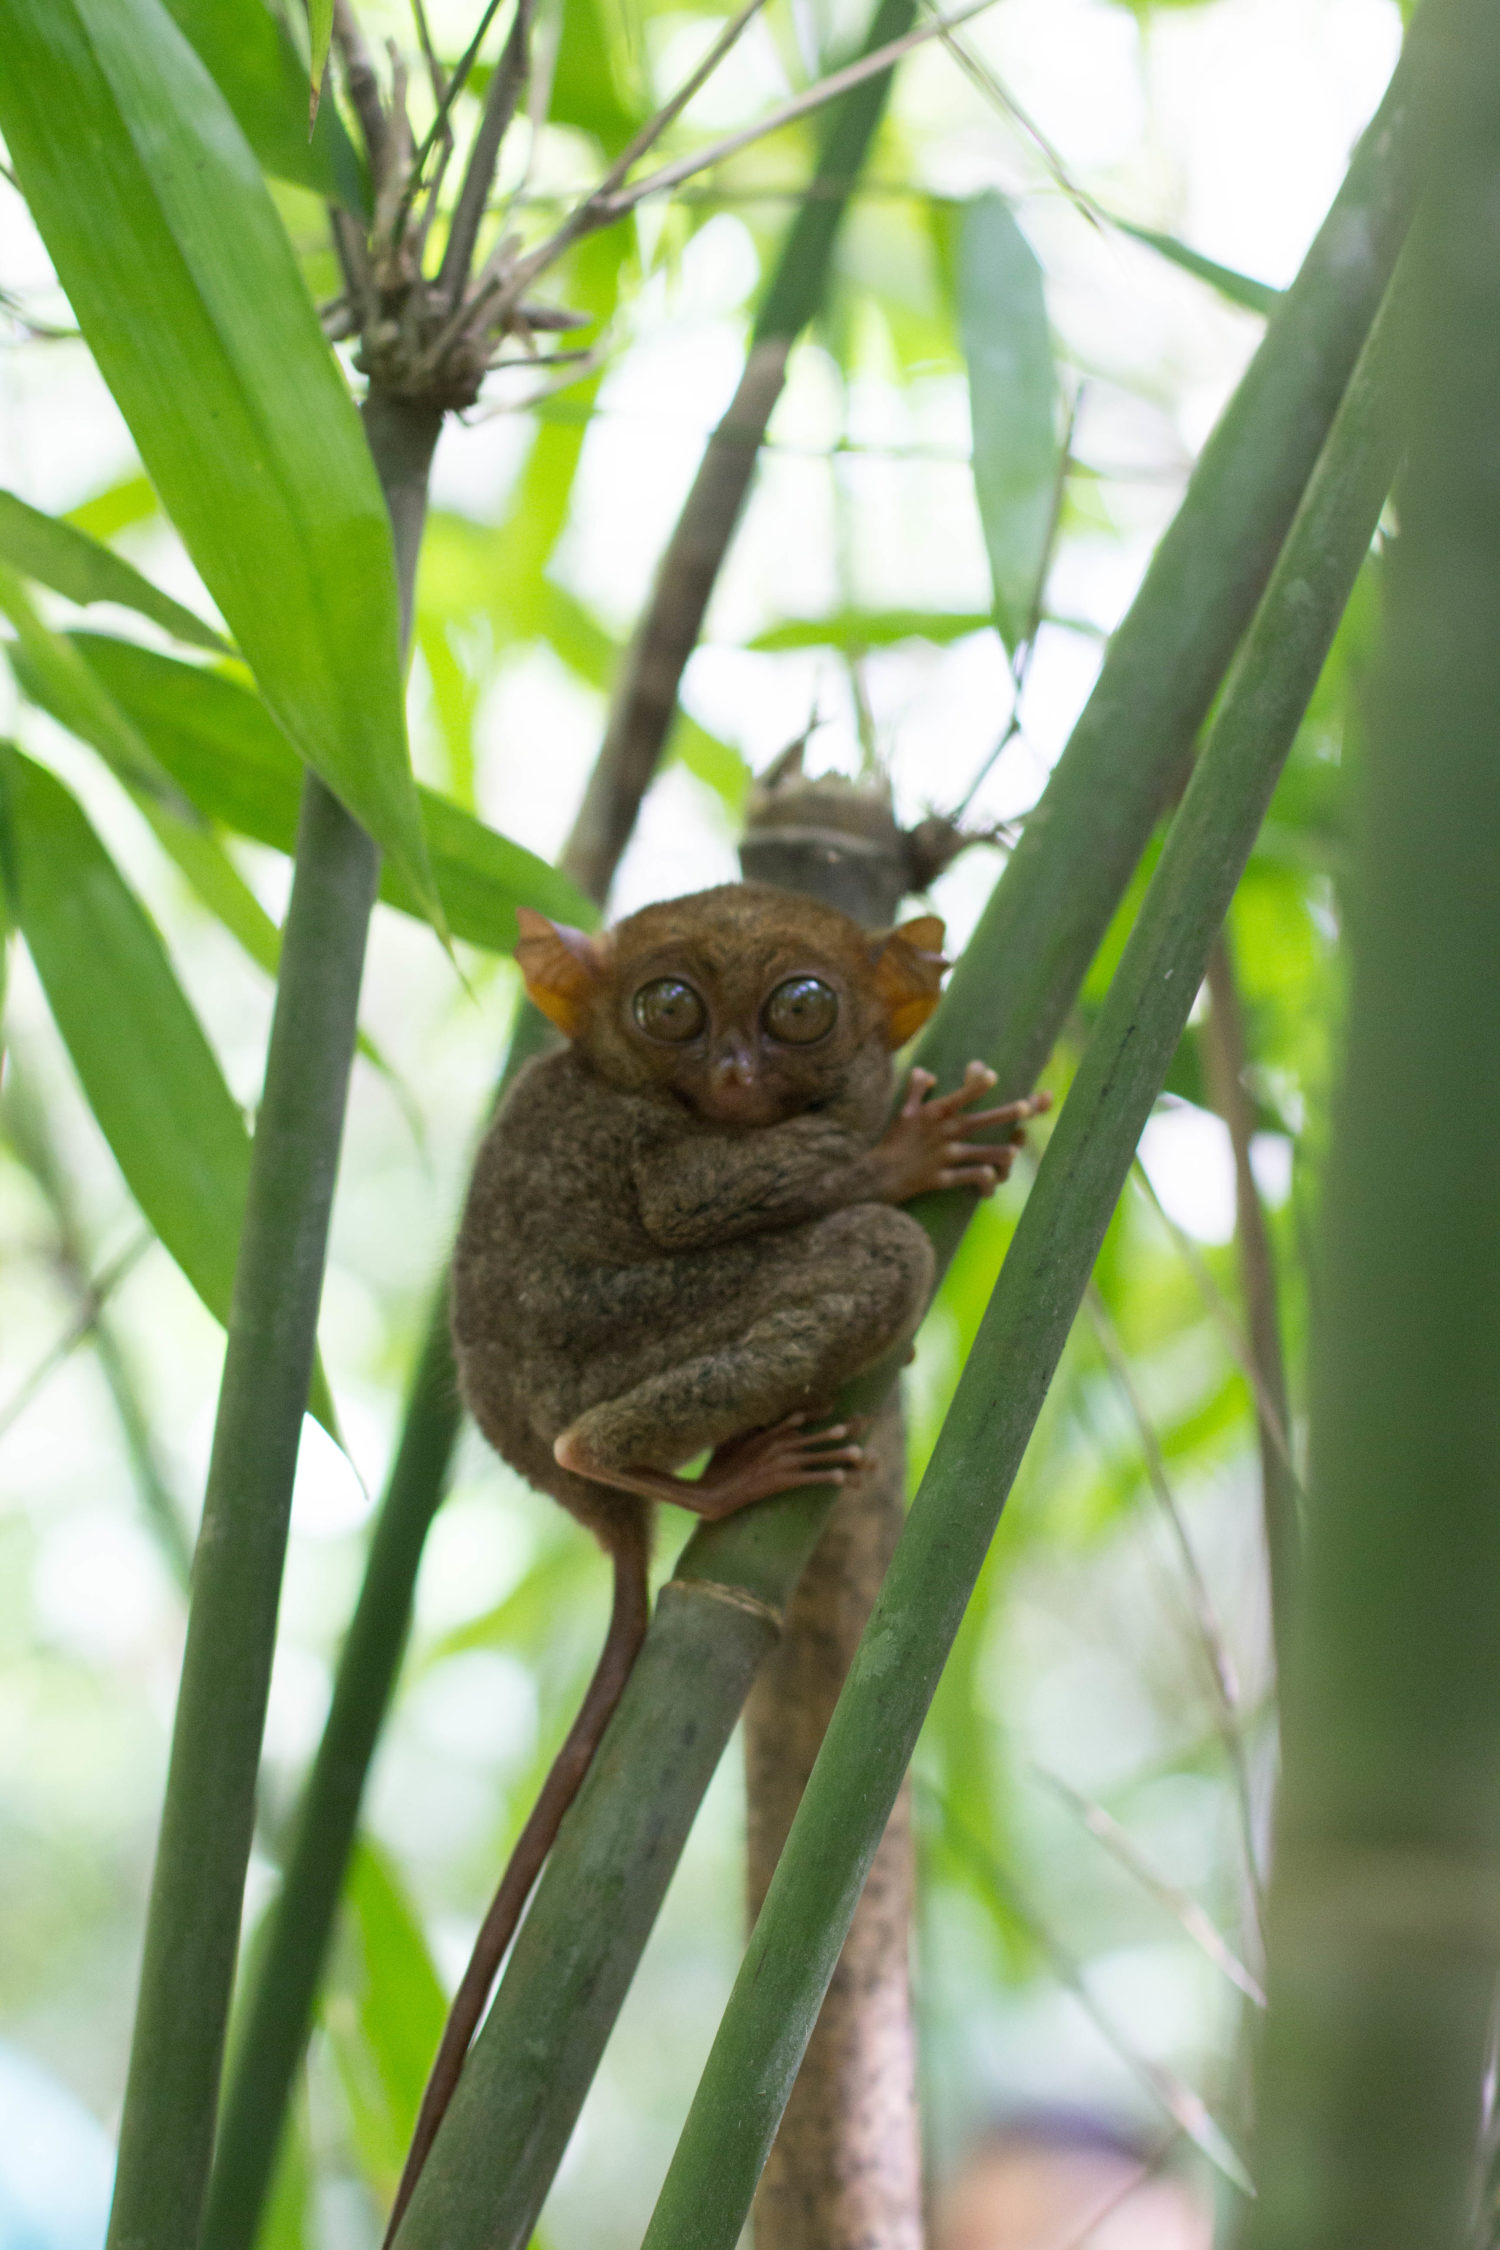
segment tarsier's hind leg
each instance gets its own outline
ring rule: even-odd
[[[768,1244],[753,1294],[746,1298],[745,1328],[586,1411],[558,1443],[558,1459],[584,1474],[683,1500],[711,1514],[835,1470],[827,1464],[857,1458],[857,1449],[791,1436],[750,1474],[743,1448],[737,1478],[728,1452],[746,1433],[782,1425],[789,1416],[827,1410],[841,1384],[912,1334],[931,1288],[932,1258],[926,1235],[907,1215],[885,1206],[861,1204]],[[726,1448],[718,1493],[712,1477],[680,1493],[662,1492],[659,1478],[707,1449]]]

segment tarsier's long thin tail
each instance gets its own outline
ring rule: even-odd
[[[439,2128],[519,1919],[564,1817],[585,1778],[608,1723],[619,1702],[645,1635],[648,1621],[648,1535],[645,1509],[623,1506],[592,1526],[606,1541],[614,1567],[613,1608],[603,1650],[579,1711],[552,1765],[483,1922],[468,1966],[456,1994],[424,2094],[382,2248],[391,2246]]]

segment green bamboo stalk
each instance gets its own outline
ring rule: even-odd
[[[1245,2250],[1447,2250],[1495,2240],[1494,2178],[1479,2209],[1481,2113],[1500,1952],[1500,1474],[1495,1385],[1500,1361],[1500,1218],[1495,1155],[1495,1059],[1500,1049],[1500,794],[1496,787],[1500,578],[1500,282],[1493,239],[1500,175],[1500,18],[1470,0],[1454,11],[1453,73],[1424,133],[1433,172],[1413,246],[1410,318],[1400,403],[1408,459],[1398,492],[1400,533],[1387,563],[1380,667],[1356,789],[1348,920],[1351,979],[1345,1051],[1326,1166],[1312,1351],[1311,1477],[1302,1599],[1283,1706],[1283,1769],[1269,1925],[1269,2010],[1255,2077],[1257,2205],[1244,2226]],[[1416,1104],[1436,1122],[1415,1147],[1401,1121]]]
[[[295,868],[250,1174],[150,1905],[108,2240],[109,2250],[179,2250],[198,2241],[212,2154],[215,2114],[237,1947],[294,1472],[313,1359],[328,1227],[357,1023],[358,992],[379,867],[374,843],[314,775],[304,781]],[[417,408],[389,420],[377,466],[392,493],[404,488],[424,444],[430,460],[439,418]],[[394,509],[398,573],[407,608],[420,522],[410,509]]]
[[[204,2250],[251,2250],[270,2185],[290,2091],[306,2041],[357,1826],[365,1782],[398,1676],[425,1539],[446,1488],[462,1419],[449,1332],[446,1274],[434,1294],[398,1446],[337,1674],[324,1734],[306,1785],[290,1853],[226,2092],[205,2225]],[[609,728],[561,864],[602,905],[666,745],[681,676],[734,532],[794,339],[822,303],[835,237],[889,92],[888,74],[856,88],[834,110],[810,189],[793,224],[756,323],[744,380],[708,447],[667,554],[612,709]],[[864,44],[869,52],[900,36],[915,18],[914,0],[880,0]],[[527,1006],[501,1076],[496,1099],[546,1032],[541,1018]]]
[[[1086,1286],[1140,1135],[1167,1075],[1209,955],[1375,527],[1395,458],[1379,347],[1383,325],[1341,411],[1227,690],[1038,1174],[948,1416],[807,1787],[645,2238],[644,2250],[733,2250],[875,1850]]]
[[[365,1784],[405,1650],[420,1559],[433,1518],[446,1492],[462,1416],[451,1347],[446,1278],[434,1294],[406,1405],[403,1427],[373,1534],[361,1588],[340,1658],[328,1718],[301,1800],[278,1899],[235,2041],[204,2220],[201,2250],[251,2250],[273,2178],[290,2095],[306,2040],[358,1825]],[[546,1021],[529,1006],[520,1011],[498,1091],[546,1040]]]
[[[1402,121],[1407,99],[1404,65],[1355,157],[1348,178],[1222,424],[1203,454],[1180,512],[1110,650],[1095,691],[923,1043],[920,1060],[951,1084],[976,1053],[997,1069],[1001,1096],[1025,1092],[1053,1041],[1189,750],[1275,557],[1389,277],[1409,216],[1411,190]],[[659,1606],[646,1647],[591,1775],[564,1825],[397,2239],[397,2250],[523,2250],[664,1896],[697,1805],[733,1728],[759,1655],[773,1644],[785,1604],[827,1518],[827,1495],[815,1491],[782,1496],[694,1535]],[[948,1257],[972,1205],[956,1195],[913,1206]],[[892,1372],[877,1369],[840,1404],[858,1410],[879,1402]]]

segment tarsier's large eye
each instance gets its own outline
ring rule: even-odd
[[[702,999],[690,985],[676,978],[660,978],[648,983],[637,992],[632,1003],[635,1021],[647,1035],[661,1041],[679,1043],[688,1040],[704,1027],[706,1012]]]
[[[838,999],[833,989],[819,979],[809,976],[789,979],[775,988],[766,1002],[763,1013],[764,1026],[773,1038],[785,1043],[806,1044],[822,1038],[832,1029],[838,1015]]]

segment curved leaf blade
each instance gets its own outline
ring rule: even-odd
[[[25,943],[90,1107],[144,1217],[212,1315],[227,1324],[250,1162],[250,1136],[197,1017],[178,983],[162,940],[72,795],[57,778],[9,744],[0,744],[0,863],[4,869],[7,908]],[[309,1408],[341,1443],[326,1380],[316,1369]]]
[[[208,819],[288,854],[294,848],[300,775],[294,753],[262,700],[219,671],[200,668],[110,636],[79,633],[66,639],[180,792]],[[584,927],[597,923],[597,910],[566,878],[546,862],[434,791],[419,787],[418,797],[427,844],[448,930],[453,936],[492,951],[509,952],[516,943],[515,907],[524,905]],[[406,912],[420,916],[424,909],[399,868],[387,861],[382,870],[380,897]],[[28,692],[46,704],[46,683],[27,670],[24,660],[16,667]]]
[[[249,1134],[200,1024],[175,977],[161,939],[68,790],[52,775],[9,745],[1,751],[12,909],[88,1101],[141,1211],[211,1312],[226,1321],[249,1165]]]
[[[83,608],[106,600],[129,608],[155,622],[179,640],[218,654],[227,653],[229,644],[213,628],[155,586],[123,558],[73,524],[40,511],[0,487],[0,560],[24,577],[35,580]]]
[[[405,740],[396,586],[389,522],[356,412],[323,336],[260,170],[204,64],[157,0],[0,0],[0,130],[63,287],[166,507],[290,741],[402,870],[413,893],[438,917]]]
[[[975,489],[994,585],[997,622],[1012,652],[1028,630],[1048,546],[1058,471],[1057,384],[1040,266],[1005,197],[991,191],[968,202],[960,219],[957,265],[959,323],[970,388]]]

